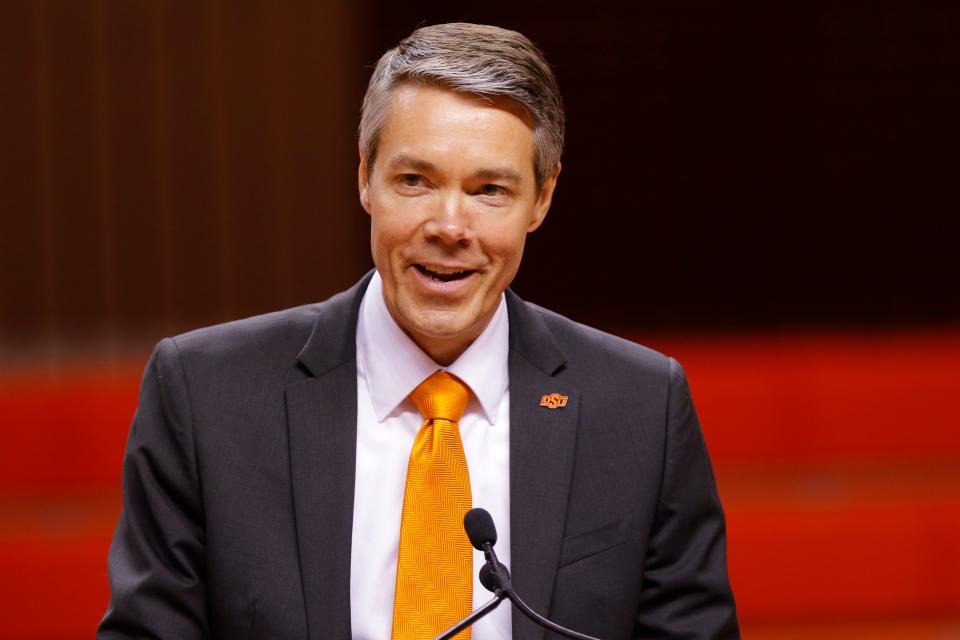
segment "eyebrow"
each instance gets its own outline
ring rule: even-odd
[[[395,170],[407,168],[422,172],[431,172],[437,170],[437,166],[430,162],[405,153],[398,153],[389,160],[388,165],[390,169]],[[476,179],[487,180],[500,180],[509,182],[513,184],[519,184],[523,181],[521,174],[516,170],[506,167],[486,168],[477,170],[472,177]]]
[[[434,171],[437,167],[429,162],[415,157],[405,153],[399,153],[391,158],[388,165],[391,169],[396,169],[406,167],[419,171]]]
[[[485,180],[497,180],[506,181],[514,184],[518,184],[522,182],[522,177],[520,173],[510,168],[492,168],[490,169],[481,169],[474,173],[472,177]]]

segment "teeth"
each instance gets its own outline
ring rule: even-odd
[[[429,267],[423,266],[428,271],[440,275],[451,275],[460,274],[465,272],[468,270],[462,269],[453,269],[441,267]]]
[[[450,282],[466,276],[473,271],[469,269],[456,269],[441,267],[427,267],[421,264],[415,265],[422,273],[439,282]]]

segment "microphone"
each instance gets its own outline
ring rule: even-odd
[[[476,549],[483,552],[487,562],[480,570],[480,581],[483,586],[494,594],[498,594],[498,590],[505,592],[512,589],[509,571],[499,561],[492,547],[497,541],[496,527],[491,516],[484,508],[473,508],[464,516],[464,527],[471,543]]]
[[[473,508],[464,515],[464,527],[472,545],[479,550],[484,551],[484,545],[488,544],[492,547],[497,541],[497,532],[491,515],[485,509],[479,508]]]
[[[600,640],[563,627],[549,620],[532,610],[514,591],[507,568],[499,562],[493,549],[497,539],[496,529],[492,518],[488,512],[481,508],[473,508],[464,516],[464,527],[472,545],[483,553],[487,561],[480,571],[479,577],[482,585],[494,594],[495,598],[437,638],[437,640],[451,638],[465,628],[491,611],[504,599],[509,599],[521,613],[540,627],[574,640]]]

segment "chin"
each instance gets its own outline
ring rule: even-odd
[[[432,317],[436,315],[442,316],[447,314],[432,312],[427,312],[416,317],[411,325],[418,334],[435,339],[453,339],[470,332],[473,324],[460,318],[442,317]]]
[[[426,308],[416,305],[403,305],[400,309],[405,326],[422,336],[434,339],[453,339],[470,333],[479,321],[479,315],[468,313],[463,309],[434,309]]]

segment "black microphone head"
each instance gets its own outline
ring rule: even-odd
[[[464,527],[472,545],[477,549],[482,551],[485,543],[492,545],[496,544],[497,538],[496,529],[492,518],[488,512],[482,508],[474,508],[467,512],[464,518]]]
[[[489,563],[486,563],[481,569],[479,573],[479,578],[481,585],[494,594],[497,588],[497,583]]]
[[[506,567],[500,564],[497,570],[493,569],[490,562],[486,562],[479,572],[479,578],[481,585],[491,592],[496,593],[497,589],[512,589],[510,574]]]

